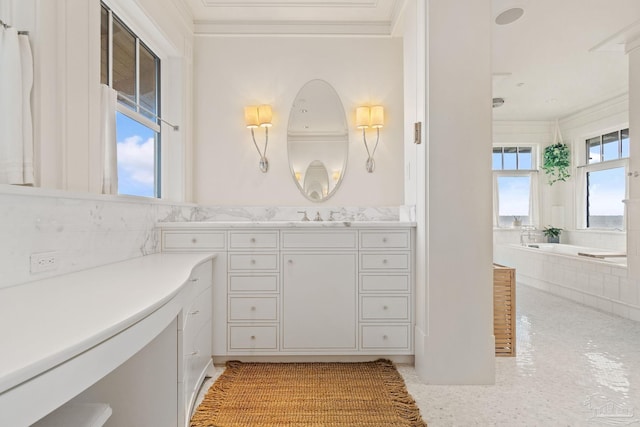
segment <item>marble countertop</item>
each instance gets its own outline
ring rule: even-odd
[[[417,226],[415,222],[403,221],[293,221],[193,221],[159,222],[155,225],[160,228],[183,228],[187,229],[194,228],[306,228],[390,228],[409,228]]]
[[[176,296],[185,284],[195,266],[212,258],[213,254],[199,253],[168,254],[160,253],[37,281],[0,290],[0,390],[0,394],[74,357],[106,340],[148,316]]]

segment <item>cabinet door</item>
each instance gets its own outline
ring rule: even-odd
[[[283,348],[287,350],[312,350],[325,351],[355,349],[357,344],[357,331],[356,327],[357,317],[357,261],[355,253],[332,254],[324,253],[284,253],[283,258]]]

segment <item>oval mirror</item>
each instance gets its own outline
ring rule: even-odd
[[[325,201],[334,194],[342,180],[346,168],[348,152],[348,131],[346,115],[340,99],[332,86],[324,80],[315,79],[305,84],[298,93],[294,101],[290,112],[287,135],[287,144],[289,164],[294,181],[303,195],[310,200],[317,202]]]

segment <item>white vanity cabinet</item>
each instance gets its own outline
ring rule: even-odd
[[[227,350],[229,354],[264,352],[274,352],[279,350],[279,311],[280,304],[279,275],[279,232],[275,230],[229,230],[227,298]],[[221,307],[221,300],[216,305]]]
[[[283,329],[282,351],[333,353],[352,352],[357,350],[357,231],[306,232],[282,231],[283,263],[282,285],[283,311],[282,325]]]
[[[266,222],[255,225],[193,224],[162,225],[163,247],[164,251],[210,251],[219,244],[214,270],[213,301],[213,357],[219,361],[244,356],[352,356],[369,355],[400,356],[413,354],[413,247],[411,226],[365,227],[310,223],[288,226],[269,226]]]
[[[189,279],[188,288],[185,293],[184,309],[182,313],[182,325],[178,332],[182,334],[182,351],[183,357],[182,370],[182,384],[186,423],[187,426],[198,393],[212,360],[212,336],[211,332],[212,326],[212,262],[210,261],[198,266],[194,269]]]
[[[411,273],[412,267],[411,235],[408,230],[367,230],[360,232],[360,272],[359,276],[360,310],[359,322],[360,336],[360,349],[366,353],[395,354],[412,354],[412,320],[413,316],[412,277]]]

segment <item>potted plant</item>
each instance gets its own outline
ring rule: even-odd
[[[570,165],[570,151],[567,144],[560,142],[548,146],[544,149],[543,162],[542,168],[548,176],[548,182],[550,186],[557,181],[566,181],[566,179],[570,177],[569,169]]]
[[[518,216],[513,216],[514,219],[512,224],[514,228],[515,227],[520,227],[522,224],[521,218]]]
[[[563,229],[550,226],[543,228],[543,233],[547,238],[547,242],[550,243],[559,243],[559,237]]]

